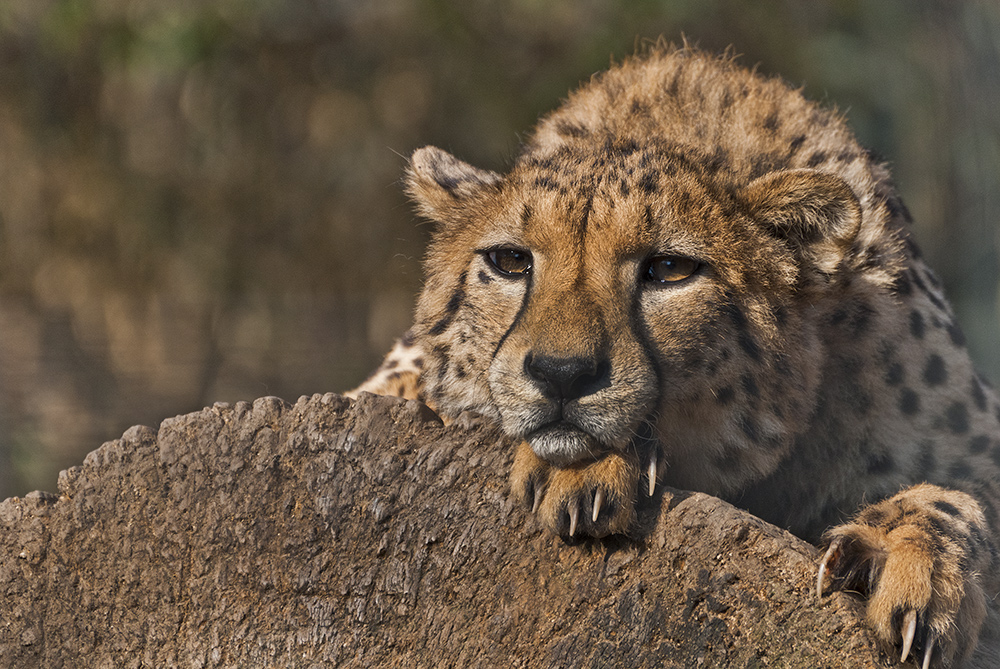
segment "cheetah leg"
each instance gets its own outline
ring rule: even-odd
[[[936,662],[938,666],[952,666],[973,651],[986,613],[986,598],[978,579],[989,558],[985,519],[976,500],[964,493],[922,483],[863,510],[850,522],[833,528],[824,536],[829,545],[818,567],[817,594],[821,597],[827,581],[833,589],[858,591],[868,596],[867,618],[877,634],[886,644],[901,644],[901,661],[905,661],[912,651],[924,669]]]

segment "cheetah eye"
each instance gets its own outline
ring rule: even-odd
[[[643,280],[656,284],[673,284],[685,280],[697,272],[701,265],[699,261],[691,258],[680,256],[656,256],[647,261],[642,274]]]
[[[504,248],[493,249],[485,252],[486,257],[491,265],[502,275],[513,278],[517,278],[528,274],[532,267],[532,257],[529,251],[515,248],[503,247]]]

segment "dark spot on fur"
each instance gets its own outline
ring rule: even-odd
[[[960,517],[961,514],[957,507],[943,500],[937,500],[932,504],[935,508],[951,516]]]
[[[744,331],[739,334],[738,341],[740,346],[747,355],[749,357],[755,362],[759,362],[761,357],[759,345],[753,336],[749,333]]]
[[[533,186],[548,191],[555,191],[559,190],[558,184],[549,176],[539,176],[534,179]]]
[[[658,174],[654,171],[647,171],[641,176],[637,185],[641,189],[648,195],[654,194],[658,189],[659,185]]]
[[[791,141],[789,145],[789,156],[793,155],[800,149],[806,138],[805,135],[800,134],[795,137]]]
[[[730,386],[724,386],[717,391],[716,396],[716,400],[719,405],[728,405],[735,397],[735,390]]]
[[[895,470],[895,463],[891,455],[886,453],[873,454],[868,457],[866,464],[868,473],[874,475],[883,475]]]
[[[630,193],[630,188],[628,183],[626,179],[622,178],[619,185],[619,190],[622,196],[627,198]]]
[[[480,270],[477,275],[480,282],[484,284],[488,284],[495,280],[491,276],[485,273],[484,271]]]
[[[935,294],[929,291],[926,295],[933,305],[938,309],[943,312],[947,312],[948,308],[946,304]]]
[[[903,296],[910,296],[913,291],[912,283],[905,272],[897,276],[894,283],[894,289],[897,294]]]
[[[788,310],[783,306],[776,308],[774,313],[775,321],[777,325],[782,326],[786,326],[788,322]]]
[[[934,386],[941,385],[947,381],[948,376],[944,360],[939,354],[931,354],[928,358],[924,371],[923,376],[924,381],[929,385]]]
[[[682,72],[682,68],[678,68],[675,72],[670,82],[665,87],[667,92],[671,97],[675,97],[679,91],[680,79]]]
[[[706,170],[712,173],[716,172],[726,166],[728,162],[728,153],[723,147],[716,147],[715,151],[706,165]]]
[[[759,398],[760,394],[759,389],[755,380],[751,374],[743,374],[741,378],[741,383],[743,388],[747,395],[753,398]]]
[[[918,310],[912,310],[910,314],[910,331],[913,337],[920,339],[924,338],[926,328],[923,316]]]
[[[859,302],[856,306],[851,318],[851,326],[853,333],[856,337],[866,333],[869,329],[875,313],[874,309],[864,302]]]
[[[415,336],[412,330],[408,330],[401,336],[400,342],[403,346],[408,348],[413,346],[415,342]]]
[[[827,157],[826,153],[822,151],[817,151],[812,154],[808,159],[806,163],[807,167],[814,168],[826,161]]]
[[[413,358],[412,365],[418,369],[422,369],[424,365],[424,360],[422,357],[418,357],[414,359]]]
[[[969,428],[968,410],[965,404],[961,402],[954,402],[947,409],[945,415],[946,421],[948,428],[952,433],[959,434],[967,432]]]
[[[907,415],[915,415],[920,410],[920,402],[919,397],[916,392],[909,388],[903,388],[900,395],[899,405],[900,411]]]
[[[970,465],[963,461],[956,461],[949,466],[948,473],[950,478],[962,480],[966,480],[972,477],[972,471]]]
[[[968,445],[968,449],[971,454],[980,454],[986,451],[990,445],[990,437],[986,435],[978,435],[971,438]]]
[[[608,147],[608,153],[614,157],[620,158],[624,158],[639,150],[639,147],[637,143],[634,139],[628,138],[630,139],[624,139],[611,143]]]
[[[561,119],[556,125],[556,132],[560,135],[567,137],[580,138],[587,136],[589,132],[587,129],[579,125]]]
[[[764,129],[772,133],[776,132],[780,124],[777,111],[775,109],[765,118],[762,125]]]
[[[886,371],[885,378],[885,382],[890,385],[897,385],[903,381],[905,376],[905,371],[903,366],[898,362],[893,362]]]
[[[396,359],[390,359],[392,360],[387,360],[385,364],[384,369],[393,369],[397,367],[399,363],[400,362]]]

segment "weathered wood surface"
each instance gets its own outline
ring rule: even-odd
[[[158,431],[136,426],[60,476],[58,495],[39,493],[0,502],[0,667],[235,667],[438,667],[443,666],[620,667],[894,667],[861,622],[862,603],[838,593],[818,601],[812,592],[817,551],[792,536],[709,496],[662,490],[642,507],[640,538],[567,543],[540,530],[526,511],[512,504],[505,488],[511,449],[490,429],[465,420],[447,429],[421,404],[365,395],[356,403],[330,394],[301,399],[292,407],[272,397],[164,420]]]

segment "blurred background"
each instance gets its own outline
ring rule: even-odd
[[[344,390],[360,381],[408,324],[429,229],[416,220],[398,185],[407,154],[423,144],[436,144],[481,167],[503,170],[539,114],[556,106],[572,87],[659,34],[718,51],[732,44],[744,62],[803,86],[807,95],[844,110],[862,142],[888,159],[918,226],[917,238],[946,283],[978,363],[988,377],[1000,381],[998,262],[1000,217],[1000,4],[994,0],[614,0],[4,0],[0,5],[0,499],[38,489],[55,491],[57,472],[133,424],[148,424],[213,403]]]

